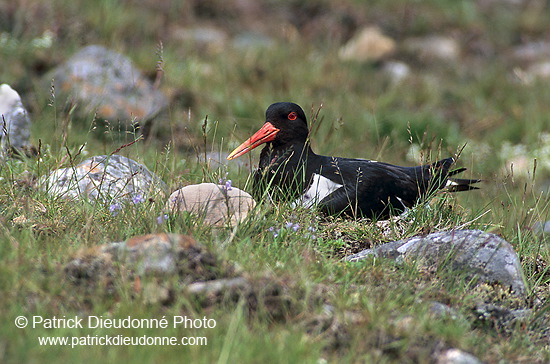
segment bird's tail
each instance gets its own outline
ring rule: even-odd
[[[455,192],[479,189],[478,187],[472,185],[482,181],[479,179],[471,179],[451,178],[451,177],[467,170],[466,168],[450,169],[455,162],[454,158],[450,157],[439,161],[429,165],[429,182],[431,189],[438,190],[442,190],[450,192]]]

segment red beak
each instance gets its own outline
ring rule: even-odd
[[[257,132],[233,151],[226,159],[231,160],[247,153],[253,149],[265,143],[273,141],[280,130],[274,127],[270,122],[266,122]]]

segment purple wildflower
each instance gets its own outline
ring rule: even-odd
[[[232,190],[232,182],[231,180],[227,180],[225,183],[225,189],[228,191]]]
[[[285,225],[286,230],[287,229],[291,229],[295,232],[299,229],[300,225],[296,223],[291,222],[287,222]]]
[[[280,229],[276,229],[274,226],[270,226],[272,227],[268,228],[268,231],[272,232],[274,237],[275,237],[275,238],[279,236]]]
[[[112,215],[115,216],[117,215],[119,211],[117,211],[122,209],[122,206],[117,202],[115,203],[114,203],[109,206],[109,210]]]
[[[162,215],[161,215],[157,217],[157,224],[161,224],[166,220],[168,220],[169,216],[166,214]]]
[[[138,204],[144,202],[145,200],[142,196],[141,194],[139,194],[135,195],[132,199],[132,203],[134,204]]]

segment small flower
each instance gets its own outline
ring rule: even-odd
[[[296,223],[291,222],[287,222],[285,225],[286,230],[287,229],[291,229],[295,232],[299,229],[300,225]]]
[[[272,227],[268,228],[268,231],[272,232],[274,237],[275,237],[275,238],[279,236],[280,229],[276,229],[274,226],[270,226]]]
[[[145,200],[142,196],[141,194],[139,194],[135,195],[132,199],[132,203],[134,204],[138,204],[144,202]]]
[[[314,233],[316,232],[316,228],[312,226],[309,226],[307,230],[308,230],[304,236],[304,237],[308,239],[315,240],[317,239],[317,237]]]
[[[223,190],[228,191],[232,190],[232,181],[230,180],[226,180],[227,174],[226,175],[226,176],[222,178],[219,178],[219,185],[221,185]]]
[[[118,212],[120,211],[117,211],[122,209],[122,206],[117,202],[115,203],[110,205],[109,208],[110,213],[114,216],[117,216]]]
[[[169,216],[166,214],[162,215],[161,215],[157,217],[157,224],[161,225],[164,221],[168,220]]]

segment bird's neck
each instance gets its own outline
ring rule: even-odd
[[[274,145],[270,143],[263,148],[260,160],[261,167],[265,167],[283,163],[283,162],[294,161],[294,164],[299,163],[303,163],[309,159],[316,156],[308,142],[296,142],[289,144]]]
[[[266,145],[262,151],[260,158],[260,167],[257,172],[255,184],[258,191],[265,191],[268,187],[270,190],[270,195],[273,200],[293,200],[299,197],[302,193],[310,178],[313,171],[318,169],[319,161],[319,157],[312,150],[309,143],[296,143],[276,146],[270,145]]]

